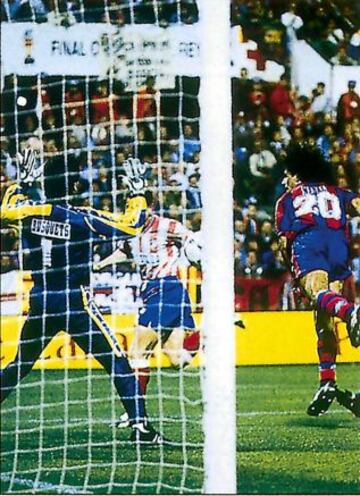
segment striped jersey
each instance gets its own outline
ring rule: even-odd
[[[141,234],[128,241],[131,249],[133,259],[139,265],[142,278],[148,280],[178,275],[178,270],[182,253],[182,247],[193,237],[193,233],[186,228],[178,221],[171,219],[153,215],[150,220],[149,224],[144,228]]]

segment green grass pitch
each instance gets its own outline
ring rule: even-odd
[[[85,488],[85,492],[102,494],[110,492],[114,494],[200,493],[203,481],[200,383],[197,369],[188,369],[181,380],[175,370],[162,370],[161,381],[154,373],[149,390],[148,409],[154,423],[158,426],[158,411],[162,414],[161,430],[176,446],[138,450],[126,443],[129,431],[117,431],[109,426],[113,412],[120,413],[121,409],[116,399],[112,402],[108,377],[101,371],[92,371],[92,379],[87,379],[87,371],[68,371],[68,379],[63,371],[33,371],[23,383],[18,394],[13,393],[3,405],[1,428],[1,494],[9,492],[9,479],[14,476],[12,490],[19,493],[34,492],[34,481],[37,494],[78,493]],[[273,366],[269,367],[242,367],[237,369],[237,442],[238,494],[360,494],[360,422],[335,403],[327,415],[319,418],[308,418],[305,411],[317,385],[317,366]],[[339,365],[339,383],[344,387],[359,389],[360,365]],[[89,412],[87,398],[89,393],[93,400]],[[157,394],[160,385],[163,392],[161,403]]]

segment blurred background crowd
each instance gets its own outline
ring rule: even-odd
[[[359,61],[359,54],[360,38],[359,29],[360,3],[352,0],[263,0],[232,0],[232,23],[241,25],[248,38],[259,41],[263,57],[285,63],[289,57],[289,44],[295,35],[299,39],[305,39],[328,60],[334,64],[349,65],[356,65]]]
[[[360,4],[351,0],[300,0],[293,2],[282,0],[232,0],[232,24],[242,26],[244,38],[257,41],[261,56],[284,64],[285,72],[276,84],[250,77],[245,66],[232,81],[233,115],[234,222],[234,243],[237,305],[239,309],[284,309],[306,304],[294,301],[288,269],[282,257],[274,230],[273,211],[276,198],[283,192],[278,162],[290,142],[309,142],[319,147],[335,169],[338,186],[358,191],[360,187],[360,101],[358,83],[351,79],[336,105],[332,104],[330,89],[320,80],[309,94],[302,94],[290,84],[291,62],[289,46],[293,36],[304,38],[332,64],[357,65],[359,61],[360,33],[356,23],[360,16]],[[105,211],[124,207],[125,191],[121,183],[122,165],[127,156],[136,156],[148,163],[147,174],[149,188],[153,193],[153,209],[160,214],[183,221],[191,230],[200,231],[201,221],[199,107],[199,78],[177,77],[174,90],[157,90],[155,77],[150,76],[136,93],[127,90],[120,80],[42,76],[40,81],[35,77],[6,76],[4,80],[1,119],[1,191],[16,178],[16,152],[23,147],[29,137],[36,136],[43,141],[47,174],[65,176],[66,197],[77,205],[90,205]],[[197,22],[199,14],[196,0],[129,1],[79,0],[4,0],[1,5],[2,21],[19,22],[23,21],[50,22],[66,26],[79,22],[110,22],[119,26],[128,23],[157,23],[163,26],[179,22],[189,24]],[[353,219],[350,226],[353,279],[348,282],[346,290],[354,297],[360,293],[360,219]],[[15,231],[9,229],[2,232],[1,272],[6,272],[18,267],[18,239]],[[35,184],[30,192],[34,198],[41,198],[41,188]]]
[[[50,22],[57,25],[70,26],[78,22],[104,22],[113,24],[120,27],[128,23],[149,24],[157,23],[165,27],[172,23],[181,23],[191,24],[198,21],[198,8],[196,0],[164,0],[157,2],[145,0],[19,0],[2,0],[2,20],[17,22],[33,21],[38,22]]]

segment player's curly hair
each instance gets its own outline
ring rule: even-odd
[[[306,182],[323,183],[329,185],[336,185],[335,171],[330,162],[327,161],[319,149],[315,146],[307,144],[290,144],[286,150],[286,155],[282,161],[282,165],[283,169],[288,171],[291,175],[297,175],[300,181]]]

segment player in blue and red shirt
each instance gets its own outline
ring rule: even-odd
[[[350,342],[355,347],[360,346],[360,308],[342,295],[343,281],[351,275],[349,264],[349,244],[347,215],[360,215],[360,198],[359,194],[337,187],[331,166],[324,158],[318,149],[305,145],[290,145],[284,165],[286,192],[278,199],[275,211],[276,227],[284,253],[291,264],[293,275],[298,284],[314,305],[320,367],[320,386],[306,412],[314,417],[326,412],[334,399],[353,412],[356,416],[360,416],[360,398],[347,391],[341,391],[336,385],[335,378],[336,360],[338,345],[333,320],[334,315],[346,323]]]

